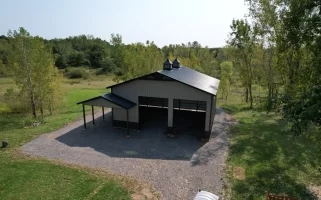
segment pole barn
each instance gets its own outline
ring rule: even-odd
[[[177,58],[172,62],[167,59],[164,64],[163,70],[155,72],[130,80],[107,87],[111,89],[111,93],[106,94],[84,101],[77,103],[79,104],[112,108],[112,114],[113,126],[127,128],[127,130],[132,129],[140,129],[144,123],[143,115],[147,113],[147,117],[154,115],[159,112],[167,112],[167,129],[169,133],[175,133],[175,122],[191,116],[191,120],[201,125],[202,129],[202,137],[209,138],[210,136],[216,109],[216,96],[220,80],[201,73],[187,67],[181,66]],[[188,115],[193,111],[193,115]]]

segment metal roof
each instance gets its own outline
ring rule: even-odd
[[[204,74],[184,66],[179,67],[181,68],[173,68],[170,70],[162,70],[155,72],[139,77],[129,80],[113,85],[107,87],[107,88],[111,88],[120,85],[136,80],[154,73],[158,73],[177,81],[195,88],[210,94],[216,95],[219,86],[220,80]]]
[[[168,77],[188,85],[193,87],[211,94],[216,95],[218,88],[220,80],[196,71],[187,67],[182,66],[179,68],[174,68],[171,70],[161,70],[157,72]]]
[[[129,109],[135,106],[137,104],[124,98],[119,96],[112,93],[108,93],[100,96],[89,99],[78,103],[76,104],[82,104],[89,101],[100,98],[104,98],[103,99],[115,104],[123,108],[128,109]]]

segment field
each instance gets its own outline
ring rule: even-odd
[[[225,109],[225,111],[233,115],[240,122],[230,130],[229,139],[229,154],[227,160],[227,170],[230,183],[227,187],[226,192],[233,197],[230,199],[254,199],[252,200],[266,199],[266,192],[269,191],[273,194],[282,194],[303,199],[317,199],[308,189],[317,190],[321,195],[321,147],[317,142],[303,136],[295,136],[287,131],[287,123],[283,121],[278,113],[266,113],[258,104],[255,110],[249,110],[247,105],[241,100],[241,95],[234,95],[238,92],[234,90],[234,94],[229,97],[227,101],[220,99],[217,103]]]
[[[129,199],[133,189],[131,180],[117,178],[110,175],[99,175],[89,169],[80,169],[74,166],[66,166],[60,163],[40,159],[36,159],[21,155],[18,149],[20,146],[41,134],[55,130],[74,120],[82,116],[82,108],[75,103],[88,98],[93,97],[107,91],[105,87],[111,84],[110,78],[99,78],[101,79],[74,81],[64,79],[63,87],[64,97],[60,107],[56,110],[52,116],[47,115],[43,125],[36,127],[24,127],[31,119],[28,115],[7,113],[7,109],[0,103],[0,141],[5,140],[9,141],[9,147],[0,150],[0,195],[2,199]],[[6,89],[13,86],[13,82],[9,79],[3,78],[0,81],[0,94],[2,96]]]

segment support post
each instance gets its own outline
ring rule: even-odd
[[[83,108],[83,115],[84,125],[84,129],[86,129],[86,119],[85,110],[85,106],[86,105],[82,104]]]
[[[168,133],[172,134],[173,132],[173,99],[169,98],[168,101]]]
[[[127,125],[126,123],[127,127],[127,134],[126,134],[128,138],[129,136],[129,118],[128,109],[126,109],[127,115]]]
[[[94,113],[94,106],[92,106],[92,123],[95,124]]]
[[[105,119],[104,108],[103,106],[102,108],[102,115],[103,119]]]

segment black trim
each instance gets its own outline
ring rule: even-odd
[[[94,106],[92,106],[92,123],[95,124],[94,110]]]
[[[86,118],[85,109],[85,105],[84,104],[82,105],[83,109],[83,115],[84,125],[84,129],[86,129]]]
[[[127,128],[127,121],[113,120],[113,126],[116,127],[123,128]],[[139,123],[133,122],[128,122],[128,127],[129,129],[133,129],[137,130],[140,129]]]
[[[112,109],[112,120],[114,120],[114,108],[110,108]],[[112,94],[112,87],[110,90]]]

